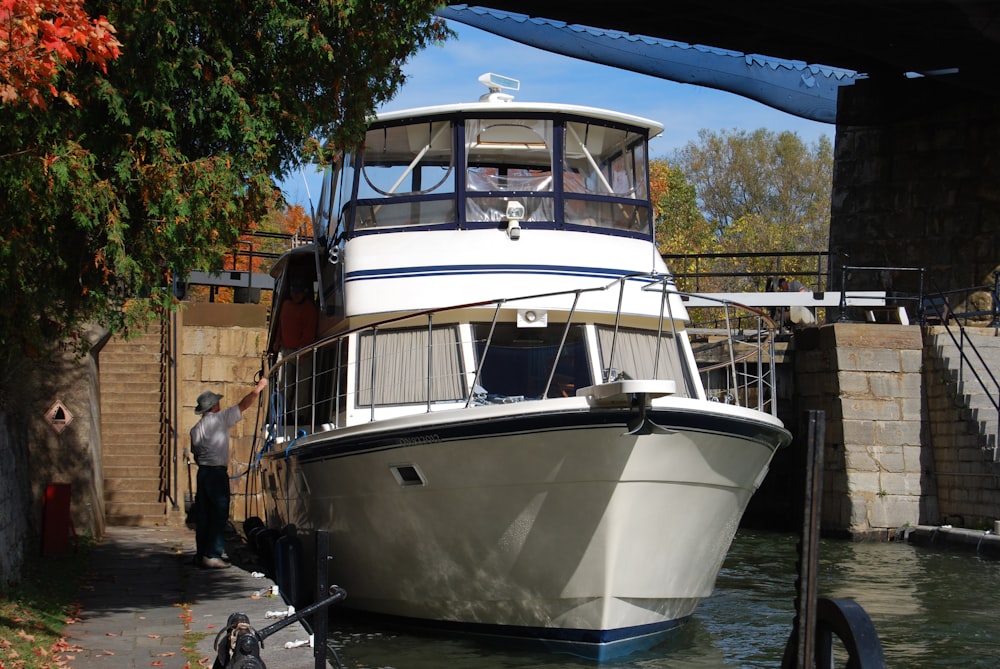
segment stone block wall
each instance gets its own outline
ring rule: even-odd
[[[1000,101],[968,87],[944,85],[934,77],[860,82],[840,90],[831,213],[830,248],[834,261],[832,285],[840,285],[838,266],[926,268],[925,291],[964,289],[981,284],[1000,261]],[[920,287],[919,271],[853,272],[847,283],[848,289],[882,289],[916,295]],[[907,305],[912,319],[916,304]]]
[[[796,382],[800,410],[824,410],[827,419],[824,455],[824,492],[822,504],[822,521],[825,532],[856,538],[883,538],[905,524],[916,524],[937,514],[933,480],[928,474],[932,457],[922,438],[923,421],[926,415],[922,402],[922,344],[919,327],[880,324],[836,323],[800,333],[796,339]]]
[[[37,555],[41,549],[44,526],[44,494],[48,483],[69,484],[71,493],[70,520],[76,536],[100,536],[104,529],[103,487],[101,477],[101,450],[96,353],[102,344],[104,332],[95,328],[84,333],[94,348],[89,355],[79,356],[67,347],[55,347],[33,358],[9,351],[0,374],[0,585],[19,580],[26,555]],[[46,417],[58,402],[68,420],[56,425]]]

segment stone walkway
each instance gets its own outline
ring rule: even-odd
[[[73,669],[134,669],[152,667],[187,669],[212,666],[217,656],[213,643],[233,612],[245,613],[257,631],[283,619],[273,614],[289,610],[282,598],[271,594],[273,581],[259,573],[263,572],[253,553],[234,535],[226,547],[234,563],[229,569],[204,569],[194,565],[194,531],[185,528],[145,527],[108,527],[105,538],[91,551],[92,575],[82,586],[79,620],[65,627],[66,641],[75,651],[65,656]],[[318,666],[308,642],[309,632],[301,622],[293,623],[265,638],[261,656],[268,669],[306,669]]]

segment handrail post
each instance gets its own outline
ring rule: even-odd
[[[990,327],[996,328],[1000,327],[1000,304],[997,303],[1000,302],[1000,271],[993,271],[994,280],[994,284],[991,303],[992,319]]]
[[[846,294],[846,285],[847,265],[841,265],[841,273],[840,282],[841,286],[839,302],[839,311],[838,322],[848,322],[846,310],[847,309]]]
[[[427,397],[426,408],[428,414],[432,409],[432,396],[433,358],[433,314],[428,312],[428,325],[427,366],[427,370],[426,389]]]
[[[918,306],[917,310],[918,322],[922,325],[927,325],[926,311],[925,307],[924,290],[924,281],[926,268],[920,268],[919,274],[918,295]]]

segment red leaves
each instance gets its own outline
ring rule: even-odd
[[[90,18],[83,9],[83,0],[0,0],[0,102],[7,103],[23,99],[30,105],[42,108],[46,106],[44,93],[61,97],[72,106],[78,104],[76,98],[66,91],[59,91],[55,86],[62,67],[85,60],[106,72],[107,62],[119,57],[121,45],[114,36],[115,30],[105,17]]]

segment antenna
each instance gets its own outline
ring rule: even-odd
[[[478,81],[489,89],[489,93],[485,94],[479,98],[481,102],[508,102],[514,100],[512,95],[500,92],[504,89],[515,91],[519,90],[520,82],[516,79],[492,73],[485,73],[478,78]]]
[[[310,214],[310,219],[315,219],[315,209],[313,201],[311,195],[308,182],[302,165],[300,163],[299,169],[303,182],[305,186],[307,198],[309,202]]]

